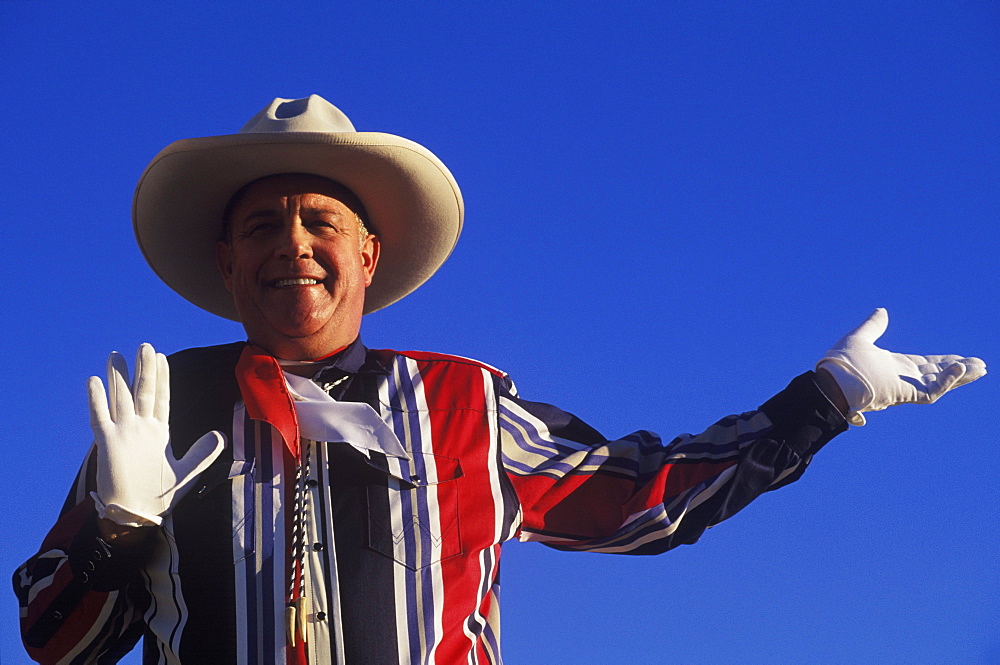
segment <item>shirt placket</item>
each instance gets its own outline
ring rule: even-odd
[[[345,663],[342,623],[342,608],[338,582],[339,576],[337,562],[335,530],[331,511],[314,509],[308,512],[305,521],[305,530],[307,541],[306,552],[303,558],[306,592],[311,599],[311,611],[308,624],[310,632],[307,648],[311,664]],[[330,506],[327,445],[323,443],[311,442],[311,475],[306,482],[310,506]]]

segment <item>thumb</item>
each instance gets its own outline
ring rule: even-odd
[[[848,336],[857,340],[872,344],[884,334],[888,325],[888,315],[886,309],[882,308],[878,308]]]
[[[185,486],[215,461],[224,449],[226,444],[226,438],[221,432],[211,431],[200,437],[177,463],[175,474],[178,480],[178,486]]]

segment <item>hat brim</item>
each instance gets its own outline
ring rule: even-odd
[[[261,177],[286,173],[308,173],[335,180],[354,192],[365,207],[371,227],[381,240],[380,259],[373,281],[366,291],[364,310],[366,314],[390,305],[417,289],[441,266],[454,248],[462,229],[464,205],[457,183],[443,163],[421,145],[395,135],[372,132],[345,133],[289,132],[232,135],[187,139],[170,144],[153,159],[140,178],[133,200],[133,226],[140,249],[155,273],[172,289],[197,306],[227,319],[241,320],[216,266],[215,247],[222,235],[224,209],[232,195],[244,185]]]

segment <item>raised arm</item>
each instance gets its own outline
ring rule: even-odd
[[[149,598],[138,574],[154,546],[158,527],[198,476],[222,451],[225,437],[214,431],[204,436],[178,461],[169,447],[169,372],[165,358],[147,344],[139,348],[134,380],[129,384],[127,365],[120,354],[112,353],[108,361],[108,391],[97,377],[91,377],[88,387],[94,441],[58,521],[44,540],[39,552],[14,573],[13,584],[21,606],[22,639],[30,656],[40,663],[96,661],[98,657],[114,658],[130,650],[142,633],[142,617]]]

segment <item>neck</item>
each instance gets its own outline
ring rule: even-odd
[[[344,350],[357,338],[357,333],[352,339],[345,341],[341,340],[333,342],[321,343],[293,339],[285,340],[271,341],[264,343],[252,338],[248,340],[249,344],[258,347],[268,354],[280,360],[306,362],[324,360]]]

